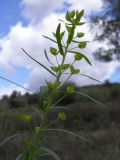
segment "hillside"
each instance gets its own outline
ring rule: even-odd
[[[47,138],[45,141],[49,142],[48,146],[50,145],[59,154],[66,160],[97,160],[102,159],[105,157],[110,156],[109,160],[119,160],[120,148],[120,115],[120,84],[104,84],[106,85],[94,86],[89,86],[81,88],[75,87],[76,90],[88,95],[98,101],[105,105],[105,107],[103,107],[94,102],[90,99],[79,94],[69,95],[58,104],[58,106],[63,106],[67,109],[59,109],[55,112],[52,112],[48,117],[47,121],[49,122],[57,117],[57,112],[62,111],[66,113],[67,117],[66,121],[62,122],[58,122],[52,126],[58,128],[66,129],[74,131],[78,133],[82,136],[87,138],[96,144],[100,147],[99,149],[83,141],[78,141],[78,139],[72,136],[69,136],[65,134],[47,133]],[[37,94],[32,95],[27,93],[24,95],[19,94],[21,93],[13,92],[10,97],[4,96],[3,97],[0,102],[0,142],[6,137],[13,134],[27,132],[34,128],[35,125],[39,124],[39,119],[38,115],[32,107],[37,107]],[[0,149],[0,160],[7,160],[7,159],[11,160],[15,159],[15,157],[19,152],[21,148],[21,137],[16,138]],[[22,114],[28,114],[32,115],[32,122],[25,124],[21,119]],[[63,96],[64,92],[60,91],[62,92],[53,98],[55,102],[59,97]],[[74,150],[75,151],[71,154],[70,150]],[[65,91],[65,86],[61,89]],[[11,157],[7,156],[11,153]],[[49,156],[46,160],[50,160]]]

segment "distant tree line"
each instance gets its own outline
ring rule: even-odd
[[[108,46],[108,48],[101,47],[97,50],[96,50],[94,54],[96,58],[97,59],[102,61],[106,61],[108,62],[114,60],[120,60],[120,0],[103,0],[103,5],[102,12],[96,14],[91,16],[91,21],[92,27],[95,32],[95,37],[94,37],[97,41],[102,43],[107,42]]]

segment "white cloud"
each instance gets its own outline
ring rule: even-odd
[[[76,9],[80,10],[84,9],[85,10],[85,14],[88,15],[93,12],[96,11],[97,11],[101,10],[102,4],[103,6],[102,0],[68,0],[68,2],[72,4],[71,7],[71,9],[74,9],[72,10]]]
[[[24,14],[30,18],[31,20],[28,26],[23,26],[22,23],[18,22],[15,26],[13,26],[8,34],[4,37],[0,39],[0,68],[1,68],[9,72],[9,74],[10,74],[15,71],[15,67],[14,69],[11,64],[28,68],[31,68],[31,72],[26,83],[26,87],[27,87],[32,90],[36,90],[39,89],[39,86],[45,84],[44,78],[45,79],[52,81],[54,80],[54,77],[51,75],[41,67],[34,62],[21,51],[21,47],[22,47],[32,56],[36,59],[44,64],[48,67],[48,64],[45,59],[44,52],[43,52],[46,47],[48,51],[50,45],[54,44],[50,42],[42,37],[42,35],[46,35],[51,37],[51,32],[55,31],[56,26],[58,22],[58,18],[63,19],[64,15],[65,14],[60,13],[58,14],[53,12],[53,10],[57,8],[57,6],[62,5],[62,1],[54,1],[54,0],[49,2],[44,0],[44,1],[23,0],[22,2],[25,6],[24,11],[23,9]],[[102,63],[95,60],[94,59],[92,55],[93,51],[99,46],[95,42],[91,42],[88,46],[84,52],[90,59],[92,61],[93,67],[91,67],[85,62],[80,63],[80,67],[81,73],[87,74],[90,76],[92,76],[97,79],[103,81],[110,76],[118,64],[114,62],[106,64],[107,63]],[[100,8],[102,4],[100,0],[91,0],[90,2],[87,0],[81,1],[77,1],[69,0],[68,2],[73,3],[72,8],[75,9],[81,9],[85,8],[87,13],[89,13],[96,10]],[[89,78],[82,78],[78,76],[79,77],[74,77],[71,79],[79,85],[91,84],[95,83],[93,81],[88,79]],[[89,27],[85,24],[81,29],[82,31],[86,33],[86,35],[85,39],[92,41],[92,36],[90,33]],[[41,18],[37,15],[39,15],[44,17],[40,22],[33,25],[32,20],[33,17],[37,18],[35,17]],[[16,87],[11,86],[10,85],[8,94],[9,93]],[[7,93],[6,90],[2,89],[0,93]],[[49,4],[49,8],[44,7],[45,3],[47,7]],[[53,61],[54,61],[52,57],[49,58]],[[72,58],[70,57],[67,59],[69,60]],[[79,64],[75,65],[79,67]]]
[[[23,9],[22,13],[24,17],[31,20],[35,22],[40,22],[41,20],[42,19],[47,16],[50,16],[48,15],[52,13],[51,12],[55,11],[57,8],[61,8],[63,4],[64,0],[50,0],[52,1],[44,0],[22,0],[21,7],[22,5]]]
[[[45,0],[22,0],[21,4],[22,8],[22,14],[25,18],[33,21],[38,23],[45,17],[49,16],[51,13],[56,11],[57,9],[64,8],[65,4],[66,3],[71,4],[70,10],[76,9],[80,10],[84,9],[86,14],[87,15],[88,15],[92,12],[100,10],[102,6],[102,0],[83,0],[51,0],[52,1]],[[68,9],[69,11],[69,8]]]

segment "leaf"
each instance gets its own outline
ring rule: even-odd
[[[38,104],[39,108],[43,111],[46,111],[46,106],[44,105],[44,101],[45,101],[48,89],[48,87],[46,86],[41,86],[40,89],[38,96]]]
[[[86,47],[87,43],[88,42],[80,42],[78,45],[78,47],[82,49]]]
[[[84,36],[84,33],[80,32],[78,32],[77,34],[77,38],[78,37],[80,38]]]
[[[71,22],[71,18],[69,13],[68,10],[65,17],[67,21]]]
[[[56,34],[53,32],[52,32],[54,37],[56,38]]]
[[[56,77],[56,75],[54,73],[41,63],[36,60],[31,56],[22,48],[23,52],[34,61],[44,68],[45,69],[54,76]]]
[[[91,79],[100,83],[102,82],[90,76],[83,74],[78,74],[76,75],[81,75]],[[72,74],[70,73],[62,73],[65,74]]]
[[[65,32],[64,30],[61,34],[60,32],[60,38],[62,39],[65,33]]]
[[[47,52],[44,48],[44,53],[46,58],[50,64],[54,66],[54,65],[50,60],[47,54]]]
[[[34,92],[24,87],[19,84],[8,79],[4,77],[1,77],[0,75],[0,79],[2,79],[9,82],[14,84],[32,93]]]
[[[98,82],[102,82],[90,76],[83,74],[78,74],[86,77],[87,77]]]
[[[55,55],[55,57],[58,53],[56,48],[52,47],[50,47],[50,50],[51,54]]]
[[[81,43],[79,41],[73,40],[71,41],[75,43]]]
[[[84,14],[84,10],[80,11],[82,12],[77,12],[76,14],[76,18],[74,22],[76,24],[80,22],[81,18]]]
[[[69,68],[70,64],[63,64],[61,67],[62,70],[65,70]]]
[[[76,27],[72,26],[71,31],[70,31],[68,36],[67,43],[69,45],[71,43],[74,36],[74,32],[75,28]]]
[[[51,69],[55,72],[57,73],[60,69],[59,65],[58,67],[51,66]]]
[[[82,54],[82,56],[86,61],[88,64],[92,66],[91,62],[89,60],[86,56]]]
[[[64,53],[61,41],[61,37],[60,32],[61,24],[59,23],[57,28],[56,31],[56,37],[59,50],[60,54],[63,55],[64,55]]]
[[[72,27],[71,27],[67,25],[66,24],[66,28],[68,32],[71,32]]]
[[[61,82],[57,81],[55,83],[49,82],[47,82],[48,88],[52,90],[56,90],[56,88],[60,86]]]
[[[79,69],[75,69],[73,65],[70,65],[70,68],[71,74],[77,74],[81,71]]]
[[[43,35],[43,37],[50,40],[55,43],[58,43],[56,41],[51,38],[48,37]]]
[[[75,14],[75,10],[74,10],[70,12],[69,13],[70,18],[74,18]]]
[[[19,154],[16,159],[17,160],[22,160],[19,158],[21,158],[23,154]]]
[[[72,92],[75,93],[80,94],[90,99],[99,105],[105,108],[106,106],[100,102],[96,100],[88,95],[82,92],[74,91]]]
[[[75,24],[78,26],[79,26],[83,25],[87,22],[81,22],[79,23]]]
[[[84,58],[87,63],[92,66],[91,62],[89,60],[86,56],[81,53],[74,51],[72,51],[68,50],[68,52],[72,53],[79,54],[83,57],[81,58]]]
[[[18,136],[25,135],[23,134],[16,134],[14,135],[13,135],[7,138],[1,142],[0,143],[0,147],[6,143],[10,140]]]
[[[31,107],[37,112],[35,113],[39,114],[39,115],[41,119],[42,115],[41,109],[38,109],[34,107]]]
[[[19,154],[16,159],[16,160],[20,160],[20,159],[22,156],[22,154]]]
[[[67,130],[59,129],[45,129],[43,130],[51,131],[55,131],[62,132],[72,135],[81,139],[82,140],[95,146],[97,147],[99,146],[97,146],[93,143],[87,139],[82,136],[79,135],[73,132]]]
[[[39,148],[53,156],[55,159],[56,160],[61,160],[61,159],[54,151],[50,149],[45,147],[43,147]]]

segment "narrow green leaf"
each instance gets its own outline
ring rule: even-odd
[[[62,39],[65,33],[65,31],[64,31],[60,33],[60,38]]]
[[[59,65],[58,67],[51,66],[51,69],[55,72],[57,73],[60,69]]]
[[[67,25],[66,24],[66,28],[69,33],[71,32],[72,27],[71,27]]]
[[[89,60],[86,56],[81,53],[74,51],[72,51],[68,50],[68,52],[72,53],[79,54],[83,57],[81,58],[84,58],[88,64],[92,66],[91,62]]]
[[[75,22],[74,23],[76,24],[80,22],[81,18],[84,14],[84,10],[80,11],[82,12],[77,12]]]
[[[89,60],[86,56],[82,54],[82,56],[86,61],[88,64],[92,66],[91,62]]]
[[[90,76],[83,74],[78,74],[76,75],[81,75],[91,79],[100,83],[102,82]],[[72,73],[61,73],[64,74],[69,74],[70,75]]]
[[[76,43],[80,43],[80,41],[72,40],[72,42]]]
[[[83,74],[78,74],[86,77],[87,77],[100,83],[102,82],[90,76]]]
[[[58,43],[56,41],[51,38],[48,37],[43,35],[43,37],[50,40],[55,43]]]
[[[106,106],[100,102],[96,100],[88,95],[82,92],[74,91],[72,92],[75,93],[80,94],[90,99],[99,105],[105,108]]]
[[[75,24],[78,26],[79,26],[83,25],[87,22],[81,22],[79,23]]]
[[[50,149],[45,147],[41,147],[40,149],[48,153],[54,157],[55,159],[56,160],[61,160],[61,159],[54,151]]]
[[[86,142],[96,146],[96,145],[87,139],[82,136],[79,135],[73,132],[67,130],[59,129],[43,129],[49,131],[54,131],[63,132],[74,136],[77,137]]]
[[[44,48],[44,53],[46,58],[50,64],[54,66],[54,65],[50,60],[47,54],[47,52]]]
[[[68,36],[67,43],[69,45],[71,43],[74,36],[75,27],[73,26],[72,25],[71,31],[70,31]]]
[[[69,12],[67,12],[65,17],[67,21],[71,22],[71,18]]]
[[[73,65],[70,65],[70,68],[71,74],[77,74],[81,71],[79,69],[75,69]]]
[[[39,113],[40,119],[42,116],[42,112],[40,108],[38,109],[34,107],[33,108],[32,106],[33,110],[35,110],[38,115]]]
[[[1,142],[0,143],[0,147],[6,143],[10,140],[18,136],[21,136],[25,134],[16,134],[14,135],[13,135],[7,138]]]
[[[14,84],[32,93],[34,92],[24,87],[19,84],[8,79],[4,77],[1,77],[0,75],[0,79],[2,79],[9,82]]]
[[[19,154],[16,159],[16,160],[20,160],[20,159],[22,156],[22,154]]]
[[[38,97],[38,103],[39,107],[42,111],[46,111],[46,107],[44,103],[45,99],[47,94],[48,88],[47,86],[41,86],[40,89]]]
[[[65,70],[69,68],[70,64],[63,64],[61,67],[62,70]]]
[[[53,104],[51,108],[54,109],[52,108],[56,108],[58,107],[54,107],[68,95],[66,94],[57,101]],[[66,108],[66,107],[65,106],[65,108]]]
[[[56,38],[56,34],[53,32],[52,32],[54,37]]]
[[[48,88],[52,90],[56,90],[58,86],[59,87],[61,83],[60,81],[56,81],[55,83],[49,82],[47,82]]]
[[[36,60],[31,56],[22,48],[23,52],[34,61],[44,68],[45,69],[54,76],[56,77],[56,75],[54,73],[41,63]]]
[[[69,14],[71,18],[74,18],[75,14],[75,10],[74,10],[69,13]]]
[[[61,33],[60,35],[61,24],[59,23],[57,28],[56,31],[56,37],[59,50],[60,54],[63,55],[64,55],[64,53],[61,41]]]

